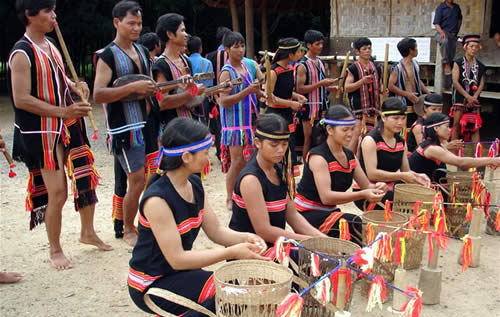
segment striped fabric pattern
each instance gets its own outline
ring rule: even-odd
[[[129,267],[128,281],[128,285],[133,288],[141,292],[144,292],[153,282],[162,277],[163,277],[163,275],[155,276],[150,276],[142,272],[137,271]]]
[[[288,201],[288,196],[287,194],[286,198],[281,200],[269,202],[265,201],[267,211],[271,213],[274,212],[281,212],[285,210],[286,210],[287,205]],[[245,202],[242,197],[233,192],[232,197],[233,201],[235,202],[237,206],[243,209],[246,209],[246,205]]]
[[[326,218],[322,225],[318,228],[318,230],[325,234],[328,234],[331,229],[336,222],[341,218],[344,213],[342,212],[333,212],[330,216]]]
[[[179,224],[177,226],[180,235],[187,233],[192,229],[200,227],[203,221],[204,210],[203,209],[199,211],[198,217],[193,217],[185,220]]]
[[[299,212],[314,211],[325,211],[329,212],[333,211],[337,208],[336,205],[324,205],[318,202],[310,200],[298,193],[297,192],[294,201],[296,208]]]
[[[393,148],[389,147],[385,142],[378,142],[376,145],[376,149],[377,151],[381,150],[389,152],[397,152],[404,151],[404,143],[402,142],[397,142],[396,146]]]
[[[337,161],[329,162],[328,164],[328,168],[329,172],[339,172],[350,173],[355,169],[356,165],[356,161],[355,159],[351,159],[349,162],[349,168],[345,168]]]
[[[308,100],[307,104],[310,106],[309,119],[314,120],[319,118],[319,114],[322,106],[327,96],[327,92],[326,87],[321,87],[316,89],[311,92],[306,96]],[[325,68],[323,63],[318,59],[317,60],[318,64],[312,59],[306,56],[306,59],[301,63],[305,66],[308,76],[307,75],[308,80],[307,84],[312,85],[325,79]]]

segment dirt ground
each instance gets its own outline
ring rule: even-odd
[[[0,286],[0,316],[9,316],[145,316],[129,298],[126,280],[131,250],[124,242],[115,239],[111,221],[111,212],[113,188],[113,159],[107,154],[105,146],[103,108],[95,106],[94,113],[100,129],[100,139],[91,141],[96,160],[96,168],[102,177],[101,184],[97,190],[99,201],[96,208],[95,223],[96,229],[101,238],[113,246],[114,250],[110,252],[102,252],[78,242],[80,225],[78,214],[74,211],[72,201],[68,200],[64,208],[61,240],[65,252],[73,264],[73,269],[59,272],[52,268],[48,261],[48,244],[45,230],[43,225],[29,232],[29,213],[25,211],[25,195],[28,171],[21,164],[16,168],[17,178],[7,179],[8,166],[0,156],[0,261],[0,270],[20,272],[25,276],[20,283]],[[465,316],[500,316],[500,251],[500,237],[493,237],[482,233],[481,266],[462,273],[457,259],[461,246],[461,241],[451,240],[448,250],[440,254],[439,265],[442,270],[442,281],[441,304],[423,307],[422,317]],[[204,183],[206,192],[213,207],[222,223],[228,223],[231,214],[224,209],[225,191],[225,178],[213,154],[211,173]],[[6,97],[0,97],[0,128],[10,150],[12,145],[13,113],[10,103]],[[392,316],[386,311],[387,303],[383,311],[377,310],[369,314],[365,312],[366,300],[356,290],[352,305],[352,316]],[[218,248],[201,233],[194,248]],[[419,270],[408,272],[414,284],[418,281]],[[344,211],[360,213],[352,204],[343,206]]]

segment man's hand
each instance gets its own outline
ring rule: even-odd
[[[73,91],[82,97],[82,99],[88,100],[90,95],[90,91],[88,86],[86,82],[84,81],[80,81],[77,86],[75,83]],[[82,95],[79,94],[81,93]],[[80,90],[82,91],[79,91]]]
[[[324,78],[326,79],[321,80],[319,83],[320,86],[325,86],[327,87],[332,85],[338,81],[338,79]]]
[[[249,94],[257,94],[260,90],[261,87],[260,82],[256,81],[256,82],[251,83],[246,89]]]
[[[374,78],[374,76],[372,75],[366,75],[368,76],[364,76],[361,80],[361,81],[363,85],[371,84],[373,82]]]
[[[142,96],[150,96],[157,92],[157,87],[152,81],[146,80],[139,80],[139,81],[132,83],[134,92]]]
[[[71,105],[65,108],[63,119],[77,119],[88,115],[88,114],[92,109],[90,104],[85,102],[76,102]]]
[[[440,38],[441,40],[447,37],[446,33],[443,31],[441,32],[440,33]]]
[[[418,103],[419,99],[414,93],[408,92],[407,91],[406,98],[414,104]]]

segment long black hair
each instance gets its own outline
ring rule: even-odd
[[[444,114],[440,113],[432,113],[432,114],[428,116],[426,120],[424,122],[423,135],[425,140],[430,140],[433,144],[438,145],[440,145],[440,142],[439,137],[436,132],[434,128],[435,127],[426,127],[440,122],[442,122],[450,119],[449,118],[449,117]]]
[[[399,111],[399,113],[391,114],[388,115],[403,115],[405,114],[407,110],[407,106],[403,104],[401,100],[399,98],[395,97],[389,97],[382,103],[381,110],[381,115],[385,112],[392,111]],[[382,132],[384,128],[384,124],[380,117],[377,124],[377,129],[381,132]]]
[[[272,63],[275,63],[279,61],[289,57],[289,54],[293,54],[297,52],[297,50],[301,49],[301,47],[300,43],[298,39],[289,37],[289,38],[280,39],[278,42],[278,48],[273,58]]]
[[[208,127],[199,122],[189,118],[181,117],[177,117],[168,123],[160,138],[160,145],[166,148],[170,148],[182,146],[190,144],[204,140],[209,133]],[[164,171],[174,170],[182,166],[182,157],[178,156],[172,157],[164,155],[159,165],[159,168]],[[157,173],[151,177],[149,184],[151,184],[160,177]]]
[[[350,117],[354,117],[351,111],[342,104],[337,104],[329,107],[325,115],[325,118],[331,120],[340,120],[345,119]],[[316,135],[312,134],[312,142],[315,146],[325,142],[328,136],[326,129],[327,125],[320,122],[321,130],[320,128],[321,133],[317,133]]]

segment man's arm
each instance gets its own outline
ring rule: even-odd
[[[41,100],[31,95],[31,74],[29,61],[23,53],[15,53],[11,60],[10,64],[12,77],[12,91],[15,107],[22,110],[41,116],[50,117],[58,117],[68,119],[84,117],[92,109],[88,103],[78,102],[66,107],[57,107]]]

